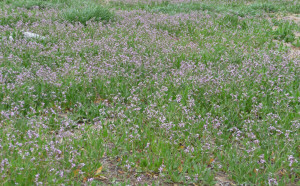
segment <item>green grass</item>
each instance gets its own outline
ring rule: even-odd
[[[297,0],[296,2],[290,1],[264,1],[266,0],[258,1],[248,1],[222,2],[215,0],[211,1],[193,2],[174,3],[170,3],[170,1],[163,1],[160,3],[156,3],[154,2],[150,3],[138,2],[133,4],[131,3],[126,3],[122,1],[111,1],[110,3],[112,7],[116,7],[120,9],[130,10],[139,9],[151,11],[155,12],[159,12],[171,14],[180,13],[186,13],[194,11],[200,11],[217,12],[221,13],[226,12],[234,12],[240,16],[250,15],[254,15],[266,13],[277,13],[281,12],[299,14],[300,4]]]
[[[16,1],[4,0],[1,5],[4,6],[4,3],[10,5],[15,8],[21,8],[32,9],[36,7],[39,9],[46,9],[44,8],[51,9],[58,9],[62,12],[60,14],[62,19],[73,23],[78,22],[84,24],[88,21],[92,19],[96,21],[100,21],[107,22],[114,20],[114,13],[107,8],[99,4],[97,4],[93,1],[73,0],[28,0],[22,1],[18,0]],[[3,18],[0,24],[11,24],[11,22],[16,22],[20,20],[20,18],[16,18],[9,20],[11,18]],[[27,15],[23,15],[23,19],[26,18]]]
[[[278,25],[278,28],[274,31],[275,39],[282,40],[284,40],[286,42],[293,42],[295,39],[295,35],[293,31],[294,29],[293,30],[293,25],[292,25],[288,23],[280,23],[282,24]]]
[[[290,57],[288,43],[299,48],[299,38],[296,33],[300,28],[298,24],[278,19],[286,14],[297,13],[299,4],[289,1],[211,1],[179,3],[163,2],[115,2],[70,0],[66,1],[6,1],[1,1],[0,26],[0,185],[31,185],[35,184],[56,185],[109,185],[143,184],[215,185],[220,177],[238,185],[299,184],[299,95],[299,82],[298,57]],[[21,29],[45,36],[46,40],[27,40],[22,36]],[[9,36],[13,37],[14,41],[9,41]]]
[[[98,5],[97,6],[93,5],[90,5],[90,6],[82,8],[71,8],[66,10],[62,13],[62,17],[66,20],[70,22],[79,22],[83,24],[86,24],[86,22],[92,19],[95,21],[99,21],[108,22],[114,19],[114,14],[108,9]]]
[[[9,4],[16,8],[18,7],[22,7],[27,9],[31,9],[35,7],[37,7],[41,9],[48,8],[61,8],[65,6],[71,6],[74,1],[70,0],[4,0],[2,1],[6,4]]]

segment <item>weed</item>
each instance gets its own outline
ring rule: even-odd
[[[114,14],[106,8],[103,7],[99,5],[95,6],[90,6],[82,8],[72,8],[65,10],[62,14],[63,18],[68,21],[71,22],[79,22],[83,24],[87,24],[85,23],[90,20],[99,21],[108,22],[114,19]]]
[[[293,32],[293,27],[290,23],[286,22],[287,23],[280,24],[276,30],[274,31],[274,35],[275,39],[282,40],[284,40],[286,42],[293,42],[295,40],[295,36]]]

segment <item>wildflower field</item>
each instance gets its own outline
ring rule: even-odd
[[[289,0],[0,0],[0,185],[195,185],[300,185],[300,121],[299,117],[300,99],[300,0]],[[25,38],[23,32],[32,32],[43,37]]]

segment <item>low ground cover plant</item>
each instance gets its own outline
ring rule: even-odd
[[[291,1],[216,1],[164,1],[156,0],[96,1],[64,0],[34,1],[52,4],[48,6],[27,3],[19,4],[15,1],[2,0],[0,6],[0,185],[58,185],[62,184],[69,185],[143,185],[147,184],[208,185],[222,184],[241,185],[298,185],[299,181],[299,56],[289,54],[297,49],[299,25],[296,21],[281,19],[284,15],[297,14],[298,3]],[[47,39],[27,39],[22,34],[22,30],[38,34]]]

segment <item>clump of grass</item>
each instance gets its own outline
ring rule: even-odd
[[[292,44],[294,47],[300,47],[300,38],[299,38],[295,40]]]
[[[95,6],[90,5],[84,8],[71,8],[67,10],[62,13],[63,18],[68,21],[73,23],[75,22],[79,22],[85,25],[87,21],[93,19],[96,21],[108,22],[114,19],[114,14],[108,9],[104,7],[99,5]]]
[[[280,24],[276,30],[274,31],[275,39],[282,40],[284,40],[286,42],[293,42],[295,39],[295,34],[294,36],[292,25],[288,23],[283,23],[285,24]]]
[[[266,3],[262,4],[254,4],[250,6],[251,9],[256,10],[262,10],[268,13],[273,13],[279,11],[279,7],[274,4],[269,3]]]
[[[9,0],[6,0],[5,3],[10,4],[14,7],[22,7],[27,9],[31,9],[35,7],[39,7],[41,9],[48,8],[52,8],[63,7],[65,5],[69,5],[71,4],[71,0],[67,0],[63,1],[59,0],[17,0],[13,1]]]

